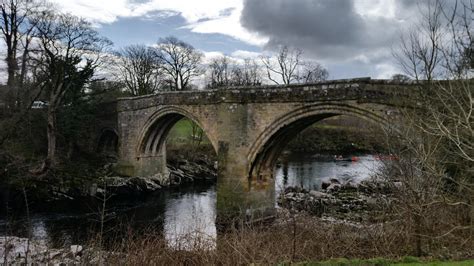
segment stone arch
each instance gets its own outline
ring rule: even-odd
[[[118,152],[119,137],[117,132],[115,129],[109,128],[105,128],[103,129],[102,129],[97,142],[96,150],[98,153],[117,154]]]
[[[208,135],[206,129],[197,117],[186,110],[178,107],[167,107],[161,109],[156,112],[147,120],[139,137],[138,145],[136,151],[139,157],[143,156],[148,157],[156,156],[163,152],[163,147],[169,132],[178,121],[184,118],[188,118],[198,125],[204,132],[209,139],[217,154],[216,143],[210,135]]]
[[[340,115],[345,115],[354,116],[384,126],[389,124],[384,117],[362,108],[346,104],[317,104],[315,105],[307,106],[296,109],[276,119],[266,128],[259,135],[254,143],[251,147],[247,158],[249,163],[248,168],[249,178],[253,180],[265,181],[267,179],[272,177],[273,173],[273,169],[276,161],[288,142],[296,136],[300,132],[314,123],[327,118]]]

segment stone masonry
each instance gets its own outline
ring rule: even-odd
[[[166,175],[166,153],[165,142],[168,132],[177,121],[184,117],[191,119],[202,128],[214,147],[218,156],[217,207],[218,219],[223,220],[231,218],[259,219],[273,216],[275,209],[274,181],[272,173],[275,162],[286,143],[308,126],[320,120],[337,115],[351,115],[385,126],[393,124],[397,111],[416,90],[415,84],[383,80],[373,80],[369,78],[329,81],[315,84],[308,84],[285,86],[240,87],[216,90],[165,92],[154,95],[119,99],[117,103],[117,128],[119,143],[118,155],[119,163],[117,170],[122,174],[132,176]]]

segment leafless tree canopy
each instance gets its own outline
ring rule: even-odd
[[[243,64],[237,65],[232,69],[232,84],[236,86],[258,86],[262,84],[262,72],[261,68],[255,60],[256,59],[248,59],[244,59]]]
[[[23,103],[24,94],[28,93],[23,85],[26,77],[31,41],[32,43],[32,33],[35,25],[31,18],[46,4],[25,0],[4,0],[0,2],[0,28],[3,39],[7,49],[5,59],[7,67],[7,87],[8,91],[7,102],[10,108],[20,107]]]
[[[456,0],[453,7],[440,0],[426,1],[426,5],[420,5],[421,23],[402,37],[399,51],[394,54],[405,73],[419,82],[419,98],[415,104],[417,108],[404,110],[397,132],[390,136],[398,143],[391,145],[399,148],[393,152],[402,155],[401,160],[391,166],[396,169],[394,175],[402,184],[398,199],[397,211],[407,216],[411,222],[417,254],[423,254],[424,242],[450,236],[457,231],[472,235],[474,216],[474,187],[472,178],[474,171],[473,165],[474,155],[474,91],[470,77],[472,70],[472,36],[473,2],[469,0]],[[436,231],[438,216],[442,211],[463,217],[464,223],[446,224],[445,232]]]
[[[231,70],[235,62],[226,56],[216,58],[212,59],[208,67],[209,76],[208,87],[213,88],[228,86],[231,84],[231,76],[232,72]]]
[[[120,79],[125,85],[128,91],[134,96],[150,94],[156,93],[160,88],[162,76],[160,70],[160,61],[157,56],[157,52],[155,48],[144,46],[146,45],[132,45],[124,48],[119,52],[120,58],[119,68],[120,72]]]
[[[18,70],[17,53],[20,46],[20,40],[22,36],[23,25],[26,24],[27,1],[17,0],[3,0],[0,4],[1,17],[0,20],[0,28],[6,45],[7,51],[6,61],[7,65],[8,78],[7,85],[13,86],[16,72]]]
[[[261,85],[262,81],[261,74],[261,67],[253,59],[246,59],[241,63],[226,56],[222,56],[212,60],[208,66],[207,83],[207,88],[223,88],[231,86],[256,86]]]
[[[166,37],[168,38],[161,39],[158,44],[158,56],[163,73],[166,77],[169,84],[169,89],[174,90],[186,90],[190,88],[192,78],[199,76],[201,73],[200,65],[203,55],[192,46],[174,37]]]
[[[473,66],[473,58],[472,51],[473,41],[472,37],[473,33],[473,16],[474,6],[473,1],[467,0],[455,0],[454,5],[448,5],[445,0],[425,1],[418,6],[421,17],[421,21],[406,33],[401,36],[400,47],[394,51],[394,55],[400,65],[405,73],[416,80],[430,80],[442,78],[459,78],[466,77],[470,72]]]
[[[282,46],[275,57],[266,56],[260,57],[265,67],[268,79],[276,84],[284,84],[286,85],[294,83],[304,83],[321,81],[327,79],[328,75],[328,71],[318,63],[304,60],[302,58],[303,52],[299,49],[293,49],[286,46]]]
[[[296,74],[297,68],[300,64],[302,52],[300,49],[291,49],[287,46],[283,46],[279,50],[274,62],[271,57],[267,56],[262,57],[262,61],[266,68],[267,74],[267,78],[271,81],[277,84],[290,84],[297,80],[298,78]],[[281,81],[277,80],[280,79]]]
[[[326,80],[329,76],[329,72],[320,64],[316,62],[305,61],[300,64],[302,65],[301,66],[298,75],[297,74],[298,79],[298,83],[314,83]]]
[[[454,0],[454,6],[447,5],[448,1],[438,0],[434,3],[436,3],[441,11],[443,19],[445,23],[443,30],[446,37],[440,48],[440,51],[443,56],[443,66],[451,76],[460,78],[467,75],[469,70],[473,68],[473,40],[474,2],[470,0]]]

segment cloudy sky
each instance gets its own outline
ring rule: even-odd
[[[151,45],[161,37],[173,35],[191,44],[204,52],[209,56],[220,53],[239,58],[250,57],[272,52],[281,44],[302,48],[307,58],[317,60],[329,69],[331,79],[369,76],[376,78],[389,78],[392,74],[400,72],[392,57],[392,49],[396,44],[403,29],[413,24],[413,18],[417,8],[414,0],[171,0],[55,0],[59,9],[89,19],[98,28],[99,32],[113,41],[116,49],[131,44],[141,43]]]

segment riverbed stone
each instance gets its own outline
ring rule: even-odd
[[[74,257],[82,253],[83,249],[84,248],[80,245],[71,245],[70,248],[70,250],[72,254]]]
[[[310,195],[315,197],[318,198],[324,198],[329,197],[329,194],[319,191],[313,190],[312,189],[309,193]]]
[[[383,208],[391,199],[391,191],[387,189],[391,186],[385,183],[380,183],[376,180],[369,180],[359,185],[355,185],[350,183],[342,184],[331,183],[325,190],[321,191],[312,190],[310,191],[301,188],[287,187],[278,198],[279,205],[291,211],[304,212],[321,217],[333,217],[339,219],[345,219],[359,222],[370,219],[368,216],[369,211],[377,210],[377,208]],[[381,195],[380,191],[384,191]]]
[[[49,257],[48,255],[49,260],[52,260],[57,258],[61,256],[62,254],[62,252],[58,250],[54,250],[50,252],[49,253]]]

